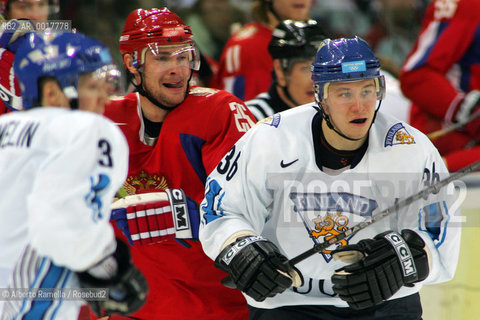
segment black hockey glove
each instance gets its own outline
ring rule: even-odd
[[[116,314],[124,315],[128,315],[135,312],[144,304],[148,288],[147,281],[140,271],[132,264],[128,247],[126,244],[121,241],[117,240],[117,248],[113,255],[106,258],[98,264],[85,272],[77,273],[80,283],[83,288],[103,288],[108,289],[106,299],[98,300],[90,300],[88,301],[92,309],[97,316]],[[108,269],[108,259],[114,258],[114,263],[117,267],[117,273],[112,277],[107,279],[103,279],[92,276],[92,268],[104,268]]]
[[[248,236],[237,239],[237,241],[224,248],[215,261],[215,266],[231,275],[236,287],[257,301],[262,301],[284,291],[292,285],[292,281],[297,282],[302,282],[300,272],[295,268],[288,264],[288,259],[280,253],[277,247],[271,242],[260,236]]]
[[[352,309],[362,309],[374,306],[389,298],[403,286],[412,286],[416,282],[422,281],[429,275],[429,267],[427,254],[424,249],[425,243],[419,235],[411,230],[405,229],[399,234],[393,231],[388,231],[378,235],[373,239],[362,240],[355,244],[341,247],[331,252],[333,257],[351,264],[335,271],[332,279],[334,292],[338,294],[340,298],[348,303]]]

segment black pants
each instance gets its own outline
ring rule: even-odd
[[[262,309],[249,306],[250,311],[249,320],[368,320],[372,319],[395,320],[422,320],[422,310],[419,293],[417,293],[406,297],[385,302],[374,307],[361,310],[356,310],[349,308],[341,308],[325,305],[304,305],[288,306],[272,309]]]

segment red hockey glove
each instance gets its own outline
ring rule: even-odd
[[[0,115],[6,112],[6,110],[21,110],[22,108],[21,92],[19,84],[17,79],[14,75],[13,66],[14,54],[6,49],[0,48],[0,94],[2,106],[0,106]]]
[[[26,34],[30,32],[34,31],[34,25],[28,20],[17,20],[13,19],[3,23],[3,25],[0,31],[0,95],[3,105],[0,105],[0,115],[6,112],[7,108],[14,111],[22,109],[21,91],[16,77],[14,76],[13,67],[14,54],[18,48],[27,38]]]
[[[112,211],[111,220],[115,221],[117,226],[128,239],[131,245],[143,245],[161,242],[170,239],[198,239],[198,230],[200,220],[198,206],[193,200],[187,197],[181,189],[168,189],[165,191],[131,195],[114,202],[111,207]]]

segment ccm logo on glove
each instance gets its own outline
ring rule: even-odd
[[[175,225],[177,231],[188,230],[190,229],[190,225],[189,218],[187,213],[187,209],[186,200],[184,193],[181,189],[167,189],[166,191],[168,195],[175,218]]]
[[[403,276],[406,277],[413,275],[411,274],[416,274],[416,270],[414,260],[412,255],[408,246],[400,235],[396,232],[392,232],[392,233],[385,235],[385,239],[389,241],[397,253],[400,260],[403,272]]]
[[[421,237],[414,230],[404,229],[400,234],[394,231],[389,231],[379,234],[372,239],[363,239],[357,243],[338,248],[331,253],[335,260],[340,260],[349,264],[340,269],[336,270],[332,277],[333,291],[338,294],[340,298],[348,303],[352,309],[362,309],[374,306],[390,298],[403,286],[411,287],[417,282],[425,280],[429,273],[429,263],[426,245]]]
[[[111,220],[115,221],[117,226],[128,239],[131,245],[146,245],[160,242],[175,238],[176,239],[197,239],[200,220],[198,206],[195,201],[186,196],[182,189],[168,189],[163,191],[130,195],[114,202],[111,206],[112,211]]]

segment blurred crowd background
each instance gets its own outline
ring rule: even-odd
[[[220,57],[222,49],[230,36],[244,24],[251,21],[250,10],[251,0],[83,0],[59,0],[60,9],[57,19],[72,20],[72,26],[85,33],[98,39],[108,45],[114,55],[118,65],[122,66],[118,45],[118,40],[127,15],[136,8],[149,8],[166,6],[178,13],[185,22],[192,27],[196,41],[202,53],[210,59],[211,68],[215,70],[215,63]],[[397,75],[418,34],[423,14],[429,0],[314,0],[310,16],[319,22],[328,35],[332,38],[357,35],[365,39],[382,59],[382,66],[392,74]]]

